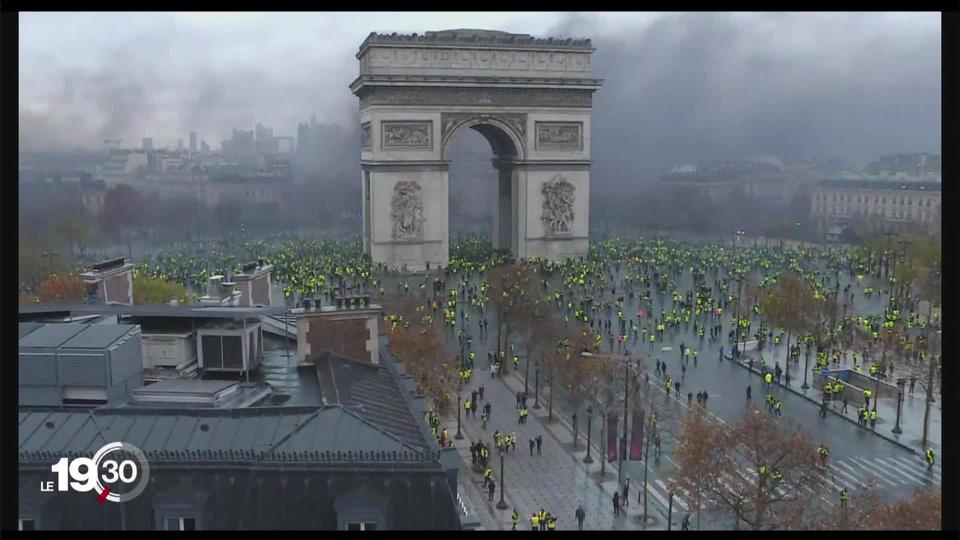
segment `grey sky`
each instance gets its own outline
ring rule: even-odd
[[[20,15],[20,149],[97,147],[109,136],[135,146],[143,136],[154,136],[159,145],[171,145],[194,129],[216,149],[233,127],[251,128],[257,120],[271,126],[278,135],[295,135],[297,123],[315,113],[321,122],[341,125],[352,135],[358,105],[346,86],[357,76],[356,48],[371,31],[410,33],[451,28],[485,28],[537,35],[592,38],[595,47],[594,74],[607,82],[595,97],[594,144],[595,173],[613,176],[635,173],[639,159],[651,174],[671,161],[692,162],[699,158],[771,154],[788,157],[833,154],[856,161],[893,151],[940,151],[940,16],[936,13],[714,13],[310,13],[29,13]]]

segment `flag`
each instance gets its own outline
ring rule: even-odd
[[[644,423],[644,411],[639,407],[635,407],[633,411],[633,424],[631,436],[630,450],[629,459],[636,461],[642,459],[642,447]]]
[[[617,455],[618,415],[614,414],[608,416],[607,433],[607,457],[609,462],[615,462],[617,459]]]

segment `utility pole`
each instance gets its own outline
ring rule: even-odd
[[[625,382],[624,407],[623,432],[618,457],[618,485],[623,487],[624,479],[624,470],[623,463],[625,460],[624,454],[626,450],[626,439],[628,431],[628,412],[629,390],[630,366],[627,360],[625,367]]]

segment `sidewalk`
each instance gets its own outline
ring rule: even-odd
[[[877,402],[878,421],[875,429],[867,428],[876,435],[888,440],[909,451],[921,454],[927,449],[921,447],[924,411],[924,394],[919,393],[912,395],[904,394],[900,420],[901,434],[891,433],[896,421],[897,407],[895,400],[883,399]],[[798,368],[791,366],[792,377],[790,386],[781,386],[819,406],[823,399],[823,392],[810,382],[813,377],[808,377],[809,389],[801,390],[802,380],[803,356]],[[928,439],[928,447],[932,447],[940,454],[941,448],[941,417],[939,404],[934,402],[931,406]],[[847,413],[840,413],[841,403],[834,401],[828,404],[828,411],[858,425],[857,408],[862,402],[849,402]],[[754,356],[753,372],[762,375],[756,351],[748,351],[736,362],[745,369],[749,369],[748,358]],[[768,368],[774,366],[776,361],[785,361],[785,349],[782,359],[778,353],[770,360],[770,350],[764,350]]]
[[[597,478],[603,453],[594,445],[592,454],[596,456],[595,462],[588,467],[582,460],[587,451],[571,452],[573,433],[563,421],[546,424],[546,408],[535,410],[531,399],[527,424],[519,425],[515,407],[517,391],[522,390],[522,382],[512,373],[499,380],[491,378],[488,370],[481,368],[463,393],[467,397],[482,384],[486,388],[481,407],[489,400],[493,410],[486,431],[482,430],[480,418],[462,416],[462,432],[465,439],[453,441],[465,463],[460,474],[461,495],[476,511],[483,528],[494,530],[509,530],[511,526],[511,512],[515,507],[519,515],[518,530],[530,530],[530,514],[543,508],[557,516],[557,529],[576,530],[577,524],[574,514],[578,505],[582,505],[586,514],[584,530],[643,530],[641,519],[642,510],[636,506],[636,482],[631,487],[631,505],[621,509],[621,516],[613,516],[612,494],[617,488],[617,468],[607,464],[607,474],[602,482]],[[479,439],[492,447],[491,464],[498,487],[493,501],[488,501],[488,492],[483,487],[483,477],[471,469],[469,446]],[[493,434],[498,428],[504,433],[518,432],[517,448],[506,453],[504,462],[505,484],[504,499],[509,506],[505,510],[497,509],[502,481],[500,477],[500,459],[493,444]],[[543,435],[542,455],[530,456],[529,438]],[[656,521],[648,526],[647,530],[665,529],[665,520],[652,510]],[[443,423],[452,438],[456,433],[456,419]],[[678,511],[674,516],[675,522],[680,519]]]

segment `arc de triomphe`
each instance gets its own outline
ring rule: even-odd
[[[556,260],[588,253],[590,170],[590,124],[593,94],[603,83],[591,75],[591,40],[539,39],[526,35],[480,30],[451,30],[418,35],[370,34],[359,48],[360,75],[349,87],[360,100],[362,149],[361,154],[364,248],[374,262],[416,270],[448,264],[448,145],[458,131],[469,128],[480,132],[490,143],[499,175],[498,200],[494,220],[494,242],[497,248],[509,249],[517,258],[541,257]]]

